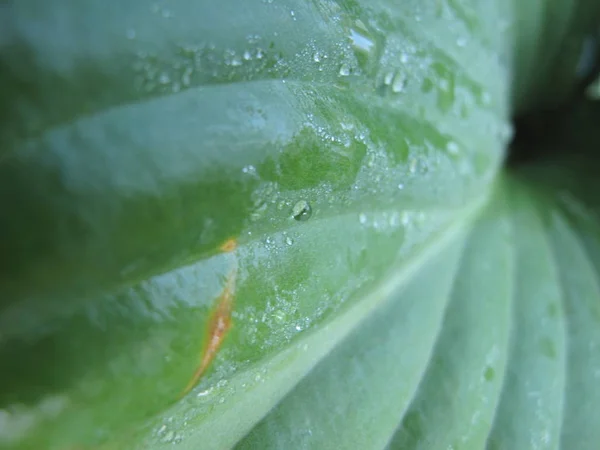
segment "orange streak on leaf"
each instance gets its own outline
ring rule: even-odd
[[[224,242],[219,248],[222,252],[230,252],[234,251],[237,247],[237,241],[233,238],[231,238]]]
[[[200,365],[189,382],[182,393],[182,396],[187,394],[197,384],[199,380],[211,364],[224,340],[232,325],[231,315],[233,305],[236,275],[236,268],[234,268],[228,277],[224,288],[218,299],[214,310],[209,318],[208,327],[207,338]]]

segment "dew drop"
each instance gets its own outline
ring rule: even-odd
[[[339,75],[342,76],[346,76],[350,75],[350,69],[347,64],[342,64],[339,70]]]
[[[191,80],[192,70],[191,68],[187,68],[183,73],[181,81],[184,86],[188,86],[191,84]]]
[[[406,83],[406,81],[405,77],[399,74],[397,74],[394,78],[392,85],[392,91],[395,93],[399,93],[403,91],[405,87]]]
[[[384,85],[388,86],[391,85],[392,82],[394,77],[394,73],[392,72],[390,72],[385,75],[383,80],[384,84]]]
[[[256,174],[256,170],[255,166],[251,165],[246,165],[248,166],[243,167],[242,172],[246,174],[252,174],[252,175]]]
[[[170,431],[166,433],[162,439],[162,442],[167,443],[169,443],[173,442],[176,437],[176,436],[175,432],[171,431]]]
[[[309,203],[305,200],[300,200],[293,206],[292,211],[292,216],[295,220],[300,221],[305,221],[309,219],[312,214],[312,209]]]
[[[293,245],[293,241],[290,237],[286,237],[286,244],[290,246]]]
[[[136,31],[133,29],[128,29],[126,33],[126,37],[131,40],[136,38]]]
[[[250,52],[251,51],[246,50],[243,54],[243,59],[247,61],[251,60],[252,56]]]
[[[367,223],[367,217],[364,213],[360,213],[359,216],[359,222],[364,225],[365,224]]]
[[[162,73],[159,78],[159,82],[164,85],[164,84],[168,84],[170,82],[170,78],[168,74],[166,73]]]
[[[457,155],[459,152],[459,147],[457,143],[453,141],[449,141],[446,146],[447,151],[451,154],[453,155]]]
[[[405,189],[403,188],[405,187],[403,183],[399,183],[397,186],[399,190]]]
[[[285,322],[286,318],[286,313],[280,310],[278,310],[273,313],[273,317],[278,323],[282,323]]]
[[[197,397],[205,397],[213,390],[211,389],[205,389],[205,390],[198,392]]]
[[[351,28],[350,33],[350,38],[354,47],[359,50],[366,52],[370,52],[374,46],[374,42],[363,34]]]
[[[413,174],[416,172],[418,162],[416,158],[412,158],[409,163],[409,172]]]
[[[317,63],[321,61],[321,57],[319,53],[320,52],[315,52],[315,55],[314,53],[313,58],[314,62],[318,62]]]
[[[467,38],[463,37],[461,37],[457,39],[456,43],[458,47],[465,47],[467,44]]]
[[[403,52],[400,55],[400,62],[404,64],[406,64],[408,62],[409,58],[407,53]]]

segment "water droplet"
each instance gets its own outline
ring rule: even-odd
[[[212,388],[211,388],[198,392],[197,397],[204,397],[208,395],[209,395],[212,390]]]
[[[301,331],[302,329],[303,328],[299,325],[296,325],[295,327],[296,331]]]
[[[126,37],[131,40],[136,38],[136,31],[133,29],[128,29],[126,33]]]
[[[415,173],[417,168],[418,162],[416,158],[412,158],[409,163],[409,171],[412,175],[413,174]]]
[[[350,75],[350,69],[347,64],[342,64],[339,70],[339,75],[342,76],[346,76]]]
[[[251,213],[250,218],[251,221],[256,221],[260,219],[268,208],[268,204],[265,202],[259,202],[255,210]]]
[[[223,397],[222,397],[219,399],[219,403],[222,404],[225,402],[225,398]]]
[[[406,83],[406,80],[404,76],[400,74],[397,74],[394,78],[392,85],[392,91],[395,93],[399,93],[403,91],[405,87]]]
[[[167,429],[167,425],[165,424],[163,424],[159,429],[157,433],[160,435],[162,435]]]
[[[359,222],[364,225],[365,224],[367,223],[367,218],[366,214],[362,213],[360,213],[359,216]]]
[[[159,82],[164,85],[164,84],[168,84],[170,82],[170,78],[168,74],[166,73],[162,73],[159,78]]]
[[[459,147],[457,143],[453,141],[449,141],[446,146],[447,151],[451,154],[453,155],[457,155],[459,152]]]
[[[359,50],[366,52],[370,52],[374,46],[374,42],[363,34],[351,28],[350,33],[350,38],[354,47]]]
[[[405,189],[403,188],[405,187],[403,183],[399,183],[397,186],[399,190]]]
[[[265,55],[263,50],[259,48],[258,48],[256,52],[256,58],[258,59],[262,59],[264,56]]]
[[[321,57],[319,53],[320,52],[315,52],[313,56],[313,58],[314,62],[318,62],[317,63],[321,61]]]
[[[256,174],[256,168],[252,165],[246,165],[242,170],[243,173],[248,174]]]
[[[402,64],[406,64],[408,62],[409,58],[408,54],[404,52],[403,51],[400,55],[400,61]]]
[[[284,312],[280,310],[276,310],[273,314],[273,317],[277,322],[282,323],[285,321],[287,316],[286,316],[285,312]]]
[[[243,54],[243,59],[247,61],[251,60],[252,56],[250,52],[251,51],[245,50]]]
[[[240,57],[236,55],[236,56],[233,57],[231,61],[231,66],[237,67],[242,65],[242,61]]]
[[[286,240],[286,244],[290,246],[293,245],[293,240],[289,237],[287,237]]]
[[[392,72],[388,72],[384,77],[384,81],[383,79],[384,84],[389,86],[392,82],[394,77],[394,73]]]
[[[295,220],[300,221],[305,221],[309,219],[312,213],[312,209],[309,203],[305,200],[300,200],[293,206],[292,211],[292,216]]]
[[[191,77],[193,70],[194,69],[188,68],[184,71],[184,72],[182,76],[182,84],[187,87],[188,86],[191,84]]]
[[[456,43],[458,47],[465,47],[468,41],[467,42],[467,38],[463,37],[461,37],[457,39]]]
[[[162,439],[162,442],[167,443],[172,443],[176,436],[175,432],[171,431],[168,431],[164,436]]]

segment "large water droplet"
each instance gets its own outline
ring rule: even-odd
[[[351,29],[350,32],[350,38],[353,46],[358,50],[368,53],[373,49],[375,43],[371,39],[361,32]]]
[[[350,75],[350,69],[347,64],[342,64],[339,70],[339,75],[342,76],[346,76]]]
[[[300,200],[293,206],[292,211],[292,216],[295,220],[300,221],[305,221],[309,219],[312,214],[312,209],[309,203],[305,200]]]

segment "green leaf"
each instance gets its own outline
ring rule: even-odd
[[[511,135],[510,114],[565,99],[576,85],[579,48],[598,14],[595,2],[417,1],[152,1],[136,0],[108,6],[91,0],[28,0],[0,6],[0,84],[0,359],[8,363],[0,373],[0,448],[86,448],[243,448],[592,448],[600,439],[594,407],[597,403],[600,245],[591,167],[584,152],[512,175],[499,173]],[[582,105],[547,148],[588,148],[599,137],[581,138],[580,129],[594,129],[597,106]],[[207,346],[217,342],[214,359],[205,371]]]

